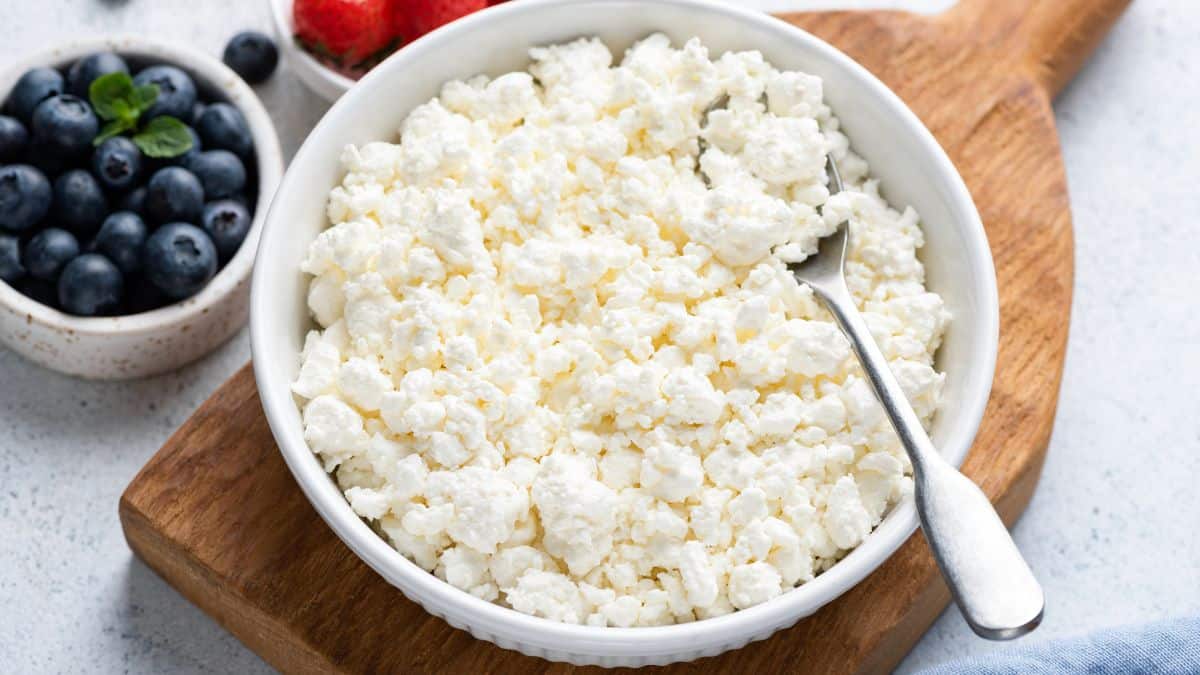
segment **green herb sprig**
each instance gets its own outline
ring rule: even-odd
[[[146,156],[156,158],[172,158],[188,152],[193,147],[193,139],[183,122],[172,116],[158,116],[139,126],[139,119],[157,100],[160,91],[156,84],[135,85],[128,73],[114,72],[102,76],[93,81],[89,88],[89,98],[96,114],[106,122],[92,143],[97,147],[107,139],[132,131],[132,140]]]

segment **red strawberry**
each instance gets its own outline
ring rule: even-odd
[[[377,55],[390,46],[397,36],[390,21],[389,0],[295,0],[293,11],[297,39],[319,55],[330,57],[345,66],[357,65]]]
[[[409,4],[414,4],[419,0],[387,0],[388,4],[388,12],[391,31],[405,42],[411,41],[414,37],[410,23],[409,10]]]
[[[394,0],[396,4],[394,11],[394,25],[400,27],[401,34],[408,40],[413,40],[445,24],[489,6],[488,0]]]

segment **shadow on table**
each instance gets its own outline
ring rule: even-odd
[[[170,673],[174,674],[233,673],[248,675],[273,672],[270,667],[211,619],[177,593],[140,560],[130,554],[116,611],[117,620],[105,632],[120,651],[128,673]]]

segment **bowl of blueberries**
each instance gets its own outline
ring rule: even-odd
[[[238,72],[213,57],[186,47],[131,37],[80,40],[34,56],[0,74],[0,343],[41,364],[71,375],[100,379],[125,379],[161,373],[199,358],[232,336],[246,321],[250,274],[263,218],[285,167],[277,136],[266,110],[246,81],[269,75],[277,58],[274,47],[238,36],[224,55]]]

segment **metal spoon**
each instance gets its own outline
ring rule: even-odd
[[[871,385],[910,458],[913,467],[916,505],[924,533],[956,602],[971,628],[982,637],[995,640],[1014,639],[1035,629],[1043,616],[1044,600],[1042,589],[983,491],[941,457],[930,440],[853,301],[845,282],[843,267],[848,245],[848,223],[842,222],[835,233],[821,240],[817,253],[789,268],[797,280],[811,287],[815,295],[832,314],[854,350]],[[835,194],[844,188],[833,157],[826,158],[831,192]]]

